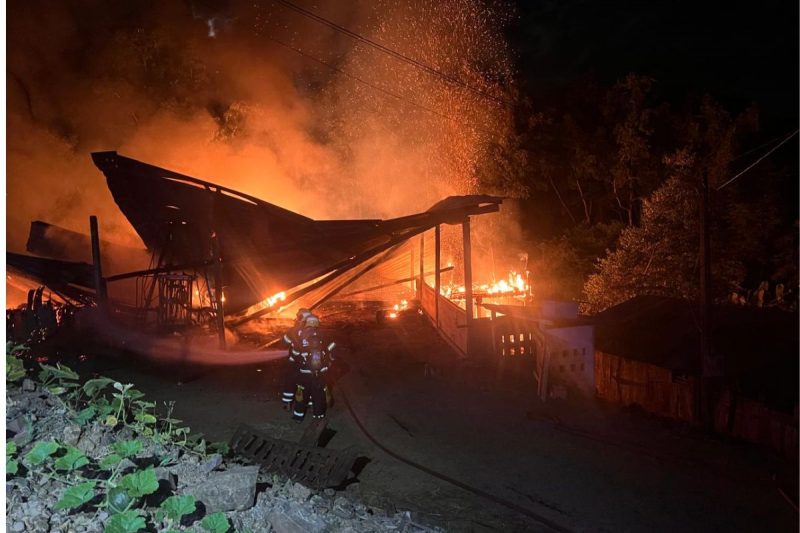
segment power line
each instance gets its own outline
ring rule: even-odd
[[[495,132],[473,123],[464,121],[454,117],[439,112],[435,110],[380,87],[344,70],[307,53],[289,44],[271,36],[263,35],[268,39],[306,58],[365,85],[370,88],[396,100],[401,101],[444,119],[450,121],[464,125],[484,132],[496,138],[501,137],[499,133]]]
[[[789,135],[781,142],[766,153],[750,165],[730,179],[715,189],[718,191],[731,183],[747,172],[758,164],[779,148],[797,134],[799,130],[796,130]]]
[[[513,107],[513,103],[468,84],[459,79],[437,69],[394,50],[359,34],[323,17],[301,7],[287,0],[273,0],[273,1],[306,17],[348,36],[400,61],[420,69],[449,83],[463,88],[485,98],[507,107]]]
[[[768,146],[779,140],[783,138],[787,134],[783,134],[770,140],[743,153],[733,158],[730,162],[736,161],[750,154]]]

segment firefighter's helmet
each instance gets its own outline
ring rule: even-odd
[[[299,322],[305,320],[308,316],[312,315],[312,313],[309,309],[305,308],[300,308],[297,312],[296,316],[296,320]]]
[[[320,326],[320,321],[319,317],[313,314],[309,314],[305,319],[305,326],[315,328]]]

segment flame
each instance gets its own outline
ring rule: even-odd
[[[266,307],[273,307],[277,303],[286,300],[286,293],[282,291],[266,299]]]
[[[530,287],[523,275],[514,271],[510,271],[507,278],[491,283],[477,284],[473,285],[473,294],[481,294],[496,296],[504,295],[511,296],[523,296],[530,293]],[[446,297],[459,299],[463,298],[466,291],[465,286],[448,285],[441,288],[441,294]]]

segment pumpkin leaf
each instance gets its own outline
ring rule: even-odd
[[[45,364],[41,364],[42,371],[40,375],[44,374],[45,378],[50,377],[65,380],[79,380],[79,375],[69,368],[58,363],[54,366]]]
[[[6,474],[15,475],[17,474],[18,470],[18,461],[14,460],[9,457],[7,457],[6,462]]]
[[[146,524],[144,518],[135,511],[126,511],[113,515],[106,523],[104,531],[106,533],[135,533],[145,528]]]
[[[99,465],[102,469],[107,470],[111,470],[119,464],[123,458],[119,454],[113,453],[104,457],[99,461]]]
[[[88,464],[89,462],[88,458],[78,449],[71,446],[67,448],[67,453],[63,456],[56,459],[55,464],[56,470],[61,470],[72,471]]]
[[[88,396],[93,397],[100,391],[105,388],[110,384],[114,383],[114,380],[109,378],[101,377],[102,378],[97,378],[86,381],[83,386],[83,390]]]
[[[142,447],[141,441],[137,440],[127,440],[123,441],[120,441],[113,444],[113,448],[116,453],[123,457],[129,457],[134,456],[141,451]]]
[[[17,453],[17,448],[16,444],[13,440],[9,440],[6,444],[6,456],[12,456]]]
[[[221,511],[207,516],[201,521],[201,526],[203,529],[212,533],[226,533],[230,527],[230,523],[226,517]]]
[[[55,441],[40,441],[35,443],[34,447],[28,453],[25,457],[25,462],[29,465],[37,465],[41,464],[58,450],[59,446]]]
[[[87,424],[95,415],[97,413],[97,409],[93,406],[90,406],[80,411],[79,411],[73,419],[73,422],[77,424],[82,426]]]
[[[160,509],[166,512],[166,514],[171,520],[178,521],[185,515],[190,514],[196,511],[196,507],[195,498],[190,495],[179,496],[175,495],[168,498],[161,504]]]
[[[94,487],[96,482],[91,480],[66,489],[60,500],[56,504],[56,509],[73,509],[79,507],[93,499],[95,495]]]
[[[154,493],[158,488],[158,481],[154,471],[151,467],[147,469],[122,476],[119,486],[123,487],[132,497],[142,497]]]

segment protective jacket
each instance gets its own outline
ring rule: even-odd
[[[299,337],[299,347],[300,355],[299,359],[300,387],[303,392],[302,397],[303,401],[295,402],[294,413],[295,417],[302,417],[308,407],[313,407],[313,418],[323,418],[326,414],[327,409],[326,386],[325,377],[330,368],[331,362],[330,351],[333,347],[333,343],[326,345],[319,330],[314,327],[305,327]]]
[[[286,370],[282,395],[282,402],[287,406],[293,402],[301,378],[300,373],[301,352],[300,351],[300,339],[303,329],[301,321],[297,321],[286,333],[283,338],[284,342],[288,345],[288,365]]]

